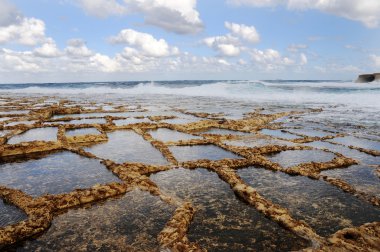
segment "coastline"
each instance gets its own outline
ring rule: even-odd
[[[320,142],[327,143],[373,157],[376,161],[380,151],[359,145],[354,146],[333,141],[351,136],[347,133],[334,131],[320,123],[318,130],[295,133],[296,128],[308,128],[309,122],[290,126],[299,119],[322,114],[323,108],[308,108],[303,106],[288,108],[238,106],[240,115],[230,115],[212,110],[213,102],[199,100],[200,104],[210,104],[199,111],[181,108],[186,103],[178,104],[178,108],[158,101],[142,100],[138,103],[116,99],[112,102],[108,101],[58,99],[53,96],[42,96],[17,98],[11,95],[3,95],[0,115],[2,131],[0,153],[3,164],[0,172],[8,170],[7,165],[20,164],[31,162],[36,172],[40,169],[32,163],[54,156],[50,163],[58,168],[69,160],[54,153],[71,153],[70,159],[80,158],[81,162],[101,162],[99,176],[112,180],[108,184],[96,177],[93,185],[83,186],[81,180],[62,191],[53,188],[63,182],[53,173],[50,178],[53,182],[41,180],[38,174],[29,175],[28,179],[36,178],[34,188],[43,187],[37,193],[14,178],[8,181],[4,172],[1,182],[0,197],[7,202],[16,206],[27,214],[28,218],[23,221],[0,228],[0,246],[25,246],[30,249],[58,242],[53,232],[63,224],[56,221],[65,216],[65,212],[86,206],[82,214],[86,214],[91,209],[98,209],[97,203],[135,194],[140,195],[130,199],[137,202],[143,197],[136,190],[144,192],[158,199],[165,209],[170,206],[171,212],[159,228],[152,224],[158,244],[146,242],[139,243],[138,250],[145,246],[158,246],[162,249],[197,251],[211,245],[201,240],[195,242],[192,223],[196,222],[200,210],[196,199],[181,198],[160,188],[165,180],[159,180],[155,174],[162,175],[177,171],[178,167],[190,172],[188,176],[201,169],[205,169],[218,176],[215,182],[217,187],[221,182],[228,185],[224,190],[232,192],[259,217],[264,217],[284,228],[285,242],[278,242],[265,235],[265,229],[259,230],[261,235],[279,249],[310,248],[328,251],[339,249],[356,249],[369,248],[373,243],[363,241],[360,237],[366,237],[366,241],[376,242],[378,238],[379,220],[370,216],[377,216],[380,199],[373,194],[337,177],[326,175],[325,171],[343,170],[359,165],[363,165],[363,161],[346,154],[324,148],[315,148],[307,145]],[[255,167],[292,177],[306,179],[307,183],[326,183],[327,188],[350,199],[344,204],[365,204],[369,216],[356,216],[352,219],[357,225],[348,224],[338,218],[342,229],[336,230],[321,226],[312,220],[313,216],[307,221],[293,210],[275,202],[271,196],[266,196],[240,176],[238,170]],[[106,246],[110,249],[125,248],[127,240],[121,234],[111,246],[107,239],[96,239],[97,234],[107,236],[100,226],[95,226],[95,233],[86,234],[95,246]],[[310,153],[299,162],[290,166],[271,160],[279,153]],[[28,237],[38,235],[40,243],[28,241]],[[247,241],[232,243],[231,246],[248,246]],[[362,141],[380,145],[378,141],[361,138],[358,142]],[[84,244],[79,242],[71,245],[78,249]],[[316,160],[308,161],[309,155],[316,155]],[[216,227],[223,228],[223,223],[217,221]],[[258,248],[263,244],[251,244]],[[128,153],[128,148],[136,149]],[[330,235],[320,235],[325,231]],[[354,233],[354,241],[349,236]],[[26,244],[18,243],[26,239]],[[57,160],[64,163],[53,163]],[[337,210],[339,215],[346,216]],[[179,187],[178,192],[185,188]]]

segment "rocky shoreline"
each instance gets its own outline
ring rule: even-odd
[[[358,226],[342,229],[327,237],[318,234],[306,221],[295,218],[286,207],[275,203],[261,195],[257,190],[246,183],[237,173],[239,169],[255,166],[264,169],[324,182],[372,206],[376,209],[380,207],[380,198],[358,189],[344,180],[321,174],[325,170],[343,169],[361,163],[357,160],[327,149],[320,149],[327,154],[335,156],[329,161],[310,161],[287,167],[270,160],[267,156],[287,151],[304,151],[316,149],[303,144],[328,141],[335,138],[345,137],[345,133],[329,133],[323,136],[313,136],[296,133],[294,139],[268,136],[262,133],[262,129],[288,131],[277,120],[315,113],[319,113],[323,109],[298,110],[266,114],[260,109],[256,109],[239,119],[229,119],[220,113],[196,112],[175,108],[164,115],[149,115],[149,110],[141,106],[135,107],[107,104],[112,110],[107,109],[94,103],[82,104],[67,100],[60,100],[51,104],[45,102],[49,99],[35,98],[14,99],[4,97],[0,114],[2,134],[0,138],[0,158],[3,164],[28,161],[35,155],[49,155],[56,152],[70,152],[85,158],[98,161],[120,181],[103,184],[96,184],[92,187],[75,189],[70,192],[55,194],[45,194],[36,197],[28,195],[25,191],[0,184],[0,198],[8,204],[14,205],[25,212],[29,218],[20,222],[0,227],[0,249],[10,250],[22,247],[22,242],[32,237],[41,236],[48,230],[55,218],[69,209],[86,206],[91,209],[92,204],[121,196],[138,189],[159,198],[162,202],[175,208],[174,213],[156,237],[161,251],[205,251],[206,249],[188,238],[189,228],[198,206],[186,199],[180,199],[161,190],[159,186],[150,179],[150,175],[175,169],[179,167],[190,170],[202,168],[218,175],[220,179],[226,183],[239,199],[264,216],[300,238],[306,240],[309,245],[301,249],[305,251],[377,251],[380,246],[380,220]],[[110,132],[128,131],[138,135],[162,154],[168,164],[162,165],[133,162],[118,163],[113,160],[100,157],[86,147],[108,142]],[[234,155],[238,158],[225,158],[218,160],[204,159],[184,161],[178,159],[172,148],[182,146],[215,146]],[[44,140],[37,139],[8,144],[11,139],[35,129],[52,129],[57,128],[56,139]],[[153,137],[151,133],[159,129],[165,129],[189,135],[189,139],[163,141]],[[258,146],[230,145],[231,141],[248,141],[252,142],[265,141],[285,141],[289,144],[278,144],[274,143]],[[360,152],[374,156],[380,156],[379,151],[355,146],[346,146]],[[179,119],[179,115],[192,117],[195,121],[176,124],[167,123],[166,120]],[[129,119],[146,121],[120,125],[114,122]],[[69,135],[68,131],[83,130],[84,134]],[[221,134],[208,133],[209,130],[223,130],[228,133]],[[126,245],[122,237],[118,249],[125,249]],[[87,134],[88,129],[95,129]]]

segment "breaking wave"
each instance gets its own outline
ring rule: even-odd
[[[43,84],[24,84],[0,85],[0,93],[37,94],[89,94],[113,94],[118,96],[129,95],[163,95],[225,98],[230,99],[246,100],[258,102],[274,102],[292,104],[337,104],[380,108],[380,83],[366,84],[359,84],[351,82],[333,81],[212,81],[208,82],[190,81],[171,81],[173,82],[113,83],[81,83]]]

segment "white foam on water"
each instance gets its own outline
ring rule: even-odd
[[[220,82],[208,83],[200,85],[169,85],[153,83],[143,83],[133,86],[120,87],[104,86],[98,86],[83,88],[47,87],[36,86],[20,89],[9,89],[2,91],[9,93],[56,94],[104,94],[127,95],[173,95],[203,97],[213,97],[244,100],[258,102],[274,102],[290,104],[312,104],[345,105],[351,107],[359,107],[380,108],[380,84],[359,84],[351,82],[283,82],[247,81],[237,81],[233,82]]]

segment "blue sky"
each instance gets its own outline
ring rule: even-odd
[[[0,83],[88,81],[168,80],[179,79],[336,79],[352,80],[359,72],[380,72],[380,1],[375,0],[218,0],[138,0],[0,0]]]

